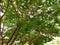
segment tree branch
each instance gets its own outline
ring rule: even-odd
[[[6,45],[8,45],[8,44],[16,32],[17,30],[17,34],[16,34],[17,36],[19,31],[18,30],[20,29],[20,25],[19,14],[17,10],[16,9],[13,4],[12,4],[16,14],[18,18],[16,19],[18,19],[17,24],[18,22],[17,27],[14,32],[13,32],[9,38],[6,43]],[[12,42],[12,44],[15,40],[16,38],[16,36]]]

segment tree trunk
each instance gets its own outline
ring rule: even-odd
[[[1,17],[0,19],[0,45],[3,45],[3,40],[1,28]]]

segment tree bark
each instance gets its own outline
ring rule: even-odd
[[[31,45],[32,45],[32,42],[30,40],[28,44]]]
[[[0,45],[3,45],[3,40],[1,28],[1,20],[2,20],[0,16]]]
[[[32,45],[31,41],[30,43],[29,41],[29,45]]]
[[[11,40],[16,32],[17,30],[17,34],[20,28],[20,20],[18,18],[17,25],[17,26],[13,33],[12,33],[6,43],[6,45],[8,45]],[[14,39],[13,43],[15,41]]]
[[[10,45],[14,45],[13,44],[18,37],[18,31],[14,38]]]
[[[16,32],[18,27],[20,28],[19,24],[21,23],[19,23],[18,22],[17,27],[10,36],[6,43],[6,45],[8,45],[10,41],[13,37]]]

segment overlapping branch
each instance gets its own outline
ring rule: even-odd
[[[16,28],[12,33],[6,43],[6,45],[8,45],[11,40],[16,32],[16,36],[17,35],[19,34],[20,26],[19,14],[17,10],[16,11],[16,7],[12,4],[12,5],[14,9],[18,20],[17,23],[17,27]],[[12,45],[12,44],[16,39],[18,37],[15,36],[11,44]]]

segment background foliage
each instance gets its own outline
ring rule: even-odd
[[[5,43],[17,45],[23,45],[27,43],[30,45],[44,45],[44,43],[45,43],[52,40],[53,38],[53,36],[59,36],[60,34],[60,0],[2,0],[2,2],[0,2],[0,7],[1,5],[0,12],[2,11],[4,14],[2,18],[2,22],[0,23],[3,23],[4,27],[2,30],[4,31],[2,32],[4,36],[3,39],[3,43]],[[10,39],[9,37],[11,37],[10,35],[14,32],[13,37],[11,38],[11,40],[8,39]],[[4,37],[8,37],[8,38],[7,39]],[[18,43],[14,43],[17,42],[18,41]],[[9,42],[7,41],[9,40]]]

